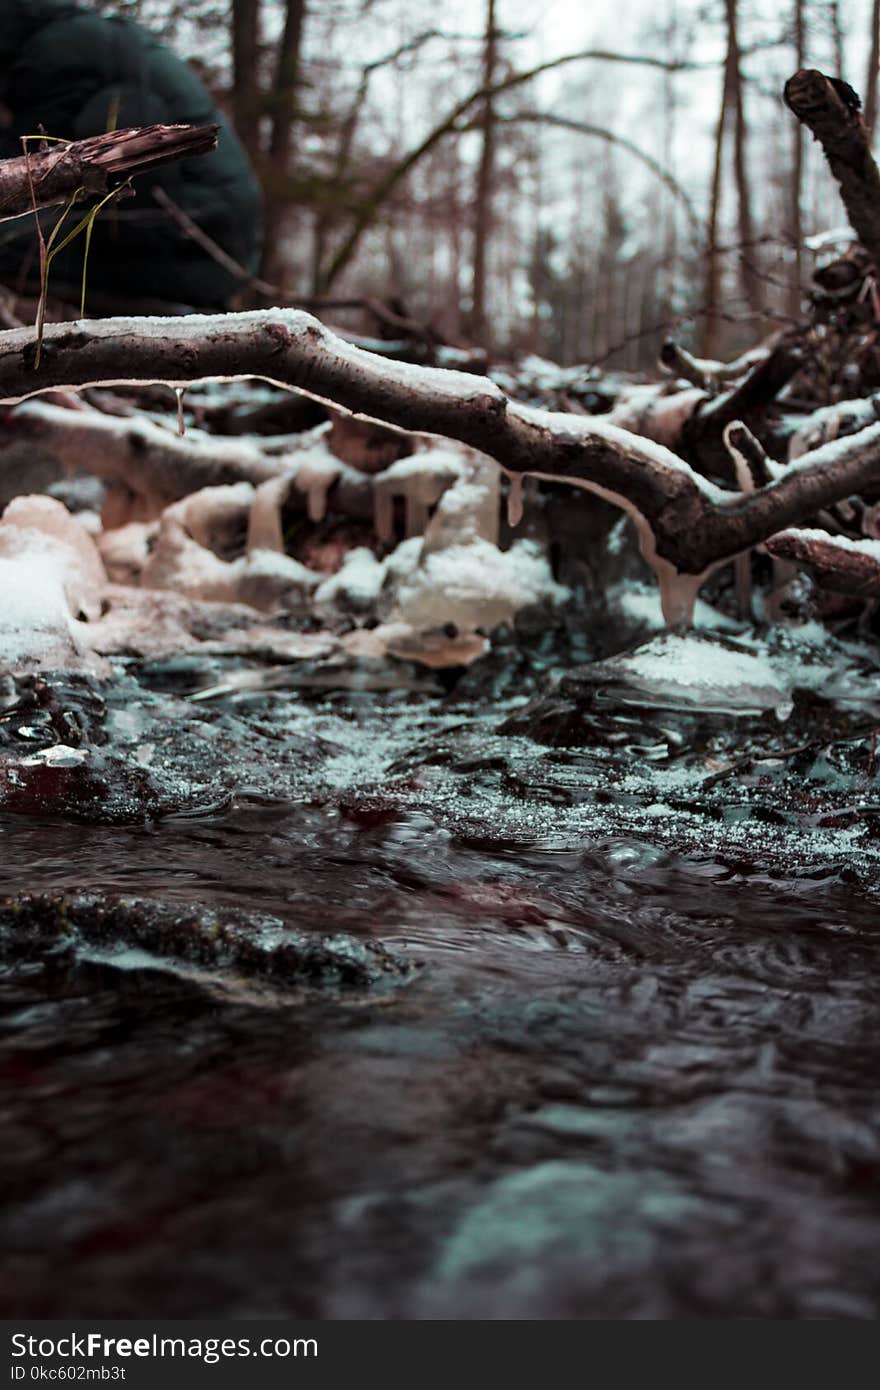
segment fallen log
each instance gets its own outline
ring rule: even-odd
[[[245,481],[256,486],[283,471],[283,461],[264,454],[258,447],[238,440],[212,438],[193,430],[182,438],[146,418],[110,416],[97,410],[71,410],[39,400],[0,419],[0,435],[31,441],[50,451],[72,472],[84,470],[102,479],[114,489],[106,518],[107,524],[119,525],[132,520],[150,520],[159,515],[166,506],[204,488]]]

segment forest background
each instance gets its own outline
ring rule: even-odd
[[[501,355],[530,352],[567,364],[582,362],[629,370],[649,369],[670,333],[707,356],[732,354],[799,317],[815,260],[807,241],[846,220],[822,154],[782,104],[783,81],[805,65],[845,79],[861,94],[868,126],[875,125],[880,44],[880,0],[795,0],[782,7],[759,0],[627,0],[579,7],[566,0],[452,0],[440,11],[420,0],[184,0],[129,0],[96,8],[141,20],[191,62],[232,119],[259,173],[266,200],[266,241],[261,275],[291,295],[327,302],[338,322],[349,298],[374,295],[453,342],[479,344]]]

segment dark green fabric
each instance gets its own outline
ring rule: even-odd
[[[88,284],[95,291],[141,298],[164,299],[201,307],[219,306],[237,289],[238,281],[177,229],[153,199],[151,189],[158,184],[226,251],[253,272],[258,266],[261,238],[261,203],[258,185],[237,137],[214,107],[205,88],[189,67],[145,29],[119,17],[101,17],[65,0],[0,0],[0,98],[13,119],[3,134],[3,155],[21,153],[20,136],[40,133],[76,139],[103,132],[113,123],[117,128],[159,122],[221,125],[218,148],[209,155],[172,164],[134,180],[136,196],[112,205],[96,220],[89,260]],[[9,283],[21,272],[23,258],[34,259],[34,228],[21,219],[0,225],[0,278]],[[82,272],[82,246],[76,242],[52,264],[54,281],[76,283]],[[45,218],[49,226],[57,213]]]

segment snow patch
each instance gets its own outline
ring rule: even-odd
[[[534,542],[520,541],[504,553],[487,541],[474,537],[469,542],[426,554],[421,563],[400,584],[392,617],[417,629],[429,629],[451,623],[465,631],[480,628],[488,630],[510,620],[520,608],[545,600],[558,603],[568,596],[568,590],[555,583],[546,558]]]

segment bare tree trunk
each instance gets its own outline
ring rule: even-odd
[[[258,80],[259,35],[260,23],[260,0],[233,0],[232,9],[233,105],[234,122],[239,137],[252,158],[259,154],[260,98]]]
[[[760,283],[752,262],[754,237],[746,151],[746,130],[737,25],[737,0],[725,0],[727,43],[721,106],[717,127],[707,236],[706,277],[704,284],[704,328],[702,342],[703,355],[711,358],[717,356],[720,338],[721,262],[717,245],[719,228],[725,130],[732,112],[734,120],[734,173],[738,203],[738,231],[740,244],[739,271],[743,293],[750,308],[757,313],[761,307]]]
[[[830,0],[830,15],[835,65],[835,76],[842,79],[844,64],[843,39],[844,39],[839,0]]]
[[[285,21],[270,101],[272,120],[269,148],[269,180],[264,229],[264,247],[261,272],[264,279],[283,282],[283,267],[279,255],[279,241],[288,202],[283,186],[288,170],[298,93],[303,28],[307,10],[307,0],[286,0]]]
[[[461,329],[461,303],[463,284],[463,270],[461,172],[459,165],[458,148],[454,147],[453,152],[449,186],[449,204],[450,220],[448,230],[450,249],[450,276],[452,293],[450,299],[452,319],[451,330],[455,338],[459,336]]]
[[[715,146],[706,240],[704,293],[703,298],[704,317],[701,338],[701,355],[709,359],[714,359],[718,356],[720,339],[721,261],[718,246],[722,182],[722,169],[724,138],[728,109],[729,87],[727,64],[725,64],[720,110],[716,130]]]
[[[663,258],[661,270],[661,302],[665,312],[670,312],[676,299],[678,246],[678,211],[675,199],[665,198],[663,204]],[[676,101],[672,73],[663,73],[662,163],[671,175],[675,176]],[[671,6],[666,34],[667,48],[672,52],[676,46],[676,10]]]
[[[484,99],[481,122],[482,144],[475,193],[473,262],[470,325],[472,335],[478,343],[485,345],[488,338],[486,307],[487,252],[492,222],[492,199],[495,163],[495,111],[493,98],[488,96]],[[483,63],[483,87],[487,89],[494,85],[497,57],[496,0],[488,0]]]
[[[872,137],[877,118],[878,104],[878,69],[880,69],[880,0],[873,0],[871,13],[870,52],[865,88],[864,107],[864,119],[870,141]]]
[[[739,260],[741,284],[749,308],[754,312],[761,312],[762,296],[759,278],[754,265],[755,249],[750,186],[746,150],[746,130],[737,22],[737,0],[725,0],[728,30],[728,68],[731,87],[731,104],[735,113],[734,140],[734,169],[738,202],[738,228],[741,247]]]
[[[793,135],[794,139],[791,192],[791,233],[794,249],[793,278],[789,286],[788,303],[788,312],[791,318],[797,319],[800,314],[803,271],[803,232],[801,202],[803,175],[803,134],[800,121],[795,124]],[[801,71],[805,65],[804,0],[794,0],[794,28],[796,55],[796,70]]]

